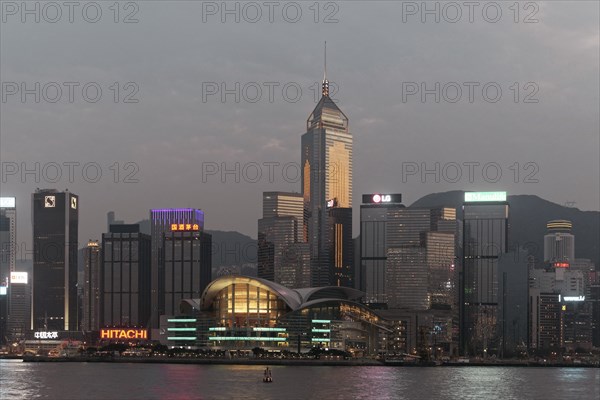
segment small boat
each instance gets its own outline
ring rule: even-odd
[[[272,376],[271,371],[268,367],[264,370],[263,383],[272,383]]]

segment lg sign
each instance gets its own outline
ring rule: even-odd
[[[372,198],[374,203],[386,202],[390,202],[391,200],[391,195],[384,195],[374,194]]]
[[[370,204],[389,203],[401,203],[402,199],[401,198],[401,194],[381,194],[378,193],[374,194],[364,194],[362,199],[365,204],[372,203]]]

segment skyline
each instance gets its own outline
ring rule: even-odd
[[[350,118],[354,135],[354,196],[374,192],[403,193],[407,205],[429,193],[451,190],[505,190],[510,194],[533,194],[561,205],[571,201],[582,210],[598,210],[598,97],[592,88],[598,87],[598,54],[597,3],[580,3],[576,6],[540,2],[536,24],[512,23],[508,9],[498,26],[479,19],[472,23],[422,23],[410,16],[401,24],[402,6],[370,7],[362,2],[338,3],[337,23],[315,23],[307,17],[298,23],[222,23],[208,15],[206,23],[196,24],[200,5],[165,7],[160,3],[140,3],[139,23],[125,25],[103,20],[97,25],[83,23],[27,24],[8,18],[2,25],[2,82],[100,82],[105,96],[97,103],[60,101],[56,103],[21,101],[10,95],[1,105],[0,154],[4,174],[13,163],[78,163],[97,162],[103,174],[98,183],[85,182],[78,172],[72,184],[67,178],[69,168],[63,167],[63,177],[57,183],[32,181],[31,174],[24,184],[14,175],[2,176],[0,196],[17,196],[19,215],[18,242],[31,242],[30,197],[35,188],[66,188],[82,197],[81,239],[100,239],[108,210],[130,223],[147,218],[152,207],[195,207],[205,211],[207,229],[234,230],[256,238],[256,220],[260,218],[262,191],[300,191],[300,178],[291,184],[281,177],[281,166],[288,162],[301,163],[298,156],[305,120],[317,102],[323,65],[322,42],[329,41],[328,78],[340,88],[333,96]],[[411,83],[471,82],[499,82],[504,94],[501,101],[492,104],[477,97],[474,102],[417,102],[412,95],[403,103],[401,90]],[[242,180],[222,183],[219,174],[202,176],[202,167],[231,167],[237,162],[249,168],[262,165],[262,178],[256,183]],[[201,92],[223,82],[228,85],[258,83],[264,96],[254,104],[244,95],[237,104],[230,94],[223,103],[218,96]],[[272,103],[267,100],[265,82],[298,83],[304,92],[296,103],[283,99],[279,90]],[[535,82],[539,88],[537,105],[512,101],[511,82]],[[114,82],[138,84],[138,103],[112,103],[110,85]],[[431,170],[437,162],[449,175],[458,164],[463,175],[456,183],[426,175],[423,183],[419,172],[402,176],[423,165]],[[497,183],[487,182],[478,165],[473,184],[467,177],[470,162],[499,164],[503,175]],[[363,19],[380,21],[367,38],[353,33],[352,28]],[[30,42],[26,53],[15,40],[25,28],[38,33],[39,43]],[[151,30],[157,22],[172,23],[174,32],[157,35]],[[270,183],[266,163],[279,162],[274,181]],[[58,39],[71,51],[68,56],[48,44]],[[137,166],[137,183],[122,183]],[[219,44],[202,34],[206,31],[221,35]],[[299,32],[307,39],[290,43],[289,37]],[[354,236],[357,231],[358,207],[353,208]],[[236,200],[243,196],[251,207],[237,207]],[[161,57],[153,56],[149,43],[162,50]],[[113,183],[116,161],[120,183]],[[181,7],[189,7],[190,15],[181,15]],[[538,183],[524,181],[529,173]],[[122,46],[112,46],[118,38]],[[54,54],[41,49],[53,48]]]

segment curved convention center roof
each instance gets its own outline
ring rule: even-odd
[[[294,290],[273,282],[260,278],[236,275],[230,275],[221,277],[214,280],[208,285],[204,292],[200,301],[201,309],[205,310],[210,308],[215,296],[223,289],[233,284],[249,284],[274,292],[293,310],[299,308],[302,302],[301,296]]]
[[[233,284],[250,284],[270,291],[275,293],[293,310],[303,308],[309,303],[313,304],[318,300],[356,300],[363,296],[362,292],[354,288],[333,286],[295,289],[291,289],[271,281],[260,278],[237,275],[229,275],[215,279],[208,285],[203,294],[201,299],[189,299],[188,305],[197,306],[204,311],[210,308],[215,297],[221,290]]]

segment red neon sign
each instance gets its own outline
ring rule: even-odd
[[[552,265],[556,268],[569,268],[569,263],[563,262],[556,262]]]

